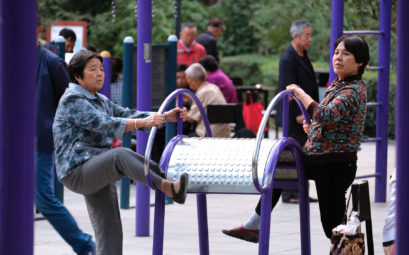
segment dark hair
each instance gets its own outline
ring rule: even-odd
[[[335,50],[341,42],[344,42],[345,49],[354,55],[355,61],[358,63],[362,63],[362,64],[358,69],[358,74],[362,75],[363,74],[368,63],[370,58],[369,55],[369,49],[367,44],[365,40],[357,36],[345,35],[338,38],[338,39],[335,43]]]
[[[79,83],[78,82],[75,77],[78,77],[83,78],[83,72],[86,65],[88,61],[94,58],[97,58],[102,63],[103,61],[101,56],[94,52],[90,51],[80,51],[73,56],[68,66],[69,75],[70,75],[71,82],[75,83]]]
[[[205,55],[207,56],[202,57],[199,61],[200,64],[204,67],[206,71],[213,72],[217,70],[218,69],[218,65],[217,60],[213,57],[215,56],[209,55]]]
[[[208,26],[217,27],[222,27],[223,25],[223,21],[219,18],[213,18],[209,21]]]
[[[111,83],[112,83],[116,82],[119,74],[122,73],[123,69],[123,62],[121,58],[117,57],[112,57],[111,60]]]
[[[70,38],[71,40],[76,41],[76,35],[74,31],[68,28],[64,28],[60,31],[59,35],[63,36],[66,39]]]
[[[97,53],[98,52],[96,47],[94,45],[90,44],[86,45],[85,47],[87,50],[92,51]]]
[[[179,64],[181,65],[177,65],[177,72],[185,71],[188,67],[186,64]]]

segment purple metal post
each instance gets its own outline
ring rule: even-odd
[[[392,5],[391,0],[380,0],[379,29],[381,33],[379,37],[378,65],[382,68],[378,70],[378,84],[377,101],[380,105],[377,109],[377,114],[376,118],[377,122],[376,127],[376,138],[378,138],[376,149],[376,174],[379,174],[375,180],[375,202],[386,202],[387,170],[387,159],[388,137],[388,113],[389,97],[390,49],[391,19],[391,11]]]
[[[261,196],[261,208],[260,223],[260,227],[259,234],[260,232],[259,245],[259,249],[258,254],[260,255],[264,255],[268,254],[269,247],[270,229],[271,218],[272,196],[272,192],[273,192],[272,188],[269,188],[263,192]]]
[[[334,45],[336,41],[342,34],[343,29],[344,7],[344,1],[342,0],[332,0],[331,7],[331,29],[330,50],[330,59],[329,63],[330,71],[330,76],[329,78],[330,84],[337,76],[334,72],[332,64],[332,57],[334,53],[335,47],[334,49]]]
[[[107,51],[103,51],[102,50],[101,55],[103,58],[103,66],[105,74],[104,83],[104,84],[100,91],[99,92],[103,94],[107,97],[110,98],[110,89],[111,71],[111,54]]]
[[[36,43],[37,5],[35,1],[14,0],[16,1],[2,1],[0,9],[0,121],[0,233],[0,254],[9,254],[22,255],[33,254],[33,220],[34,190],[34,170],[35,102]]]
[[[409,220],[408,216],[409,208],[409,159],[407,150],[409,142],[409,120],[407,115],[407,111],[409,94],[409,88],[407,82],[407,71],[409,67],[407,60],[409,57],[409,29],[409,20],[408,16],[409,10],[409,2],[406,0],[398,0],[397,7],[397,75],[396,98],[396,124],[395,129],[396,139],[397,191],[397,201],[396,238],[396,255],[405,255],[409,250],[409,242],[407,241],[409,236]]]
[[[152,68],[151,64],[152,52],[152,1],[138,0],[138,25],[137,29],[138,33],[137,44],[137,109],[141,111],[151,111],[152,83]],[[136,236],[149,236],[149,222],[150,190],[148,186],[136,183],[137,190],[136,205]],[[137,131],[137,151],[139,154],[144,155],[148,136],[145,132]]]
[[[197,203],[197,215],[198,221],[199,241],[200,255],[209,255],[209,244],[208,231],[207,210],[207,203],[206,194],[198,194],[196,195]]]

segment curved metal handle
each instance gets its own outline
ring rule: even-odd
[[[203,120],[208,137],[212,137],[212,133],[211,131],[209,122],[205,111],[200,101],[192,91],[185,89],[178,89],[173,92],[167,96],[167,97],[161,105],[158,111],[159,114],[163,114],[164,112],[173,100],[180,95],[182,96],[177,99],[183,103],[183,95],[185,94],[189,96],[193,100],[197,106]],[[151,187],[152,189],[156,189],[152,182],[149,169],[150,162],[150,158],[153,144],[157,129],[155,125],[151,130],[147,143],[147,146],[145,151],[144,164],[144,172],[147,185]],[[181,127],[182,123],[180,118],[178,115],[178,134],[182,134],[182,129]]]
[[[260,150],[261,142],[264,134],[264,130],[270,116],[274,108],[281,99],[283,99],[283,130],[288,128],[288,118],[284,118],[284,112],[288,115],[287,111],[288,107],[288,100],[289,96],[292,96],[299,106],[303,114],[307,124],[310,124],[310,118],[306,110],[299,99],[289,90],[284,90],[276,95],[270,103],[267,108],[260,124],[257,134],[255,147],[253,152],[252,161],[252,173],[253,183],[256,189],[261,192],[266,189],[267,185],[260,186],[258,179],[257,166],[258,158]],[[283,133],[284,137],[287,137],[287,132]],[[264,174],[263,179],[264,183],[265,176]]]

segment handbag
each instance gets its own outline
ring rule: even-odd
[[[356,234],[352,235],[347,234],[342,231],[337,231],[338,227],[342,226],[342,224],[336,228],[334,228],[332,234],[331,238],[330,255],[365,255],[365,240],[364,242],[365,234],[361,232],[360,223],[359,221],[359,225],[356,230]],[[344,216],[344,224],[345,226],[346,217],[349,205],[352,192],[350,192]],[[348,218],[351,219],[352,210]]]
[[[244,101],[242,112],[244,121],[246,128],[252,130],[256,135],[263,117],[263,113],[261,112],[265,109],[264,108],[260,101],[254,102],[253,99],[252,93],[247,93],[245,103]],[[269,131],[268,130],[266,126],[264,132],[265,132]]]

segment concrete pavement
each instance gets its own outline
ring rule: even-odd
[[[234,227],[244,222],[251,215],[258,200],[258,196],[254,195],[207,195],[209,230],[210,254],[220,255],[225,254],[257,254],[258,245],[229,237],[221,233],[221,229]],[[195,195],[189,194],[185,205],[166,205],[164,254],[173,255],[185,255],[199,254],[198,233],[196,215],[196,202]],[[291,255],[300,255],[299,219],[298,205],[290,204],[284,204],[280,201],[272,213],[270,241],[270,254]],[[152,246],[153,206],[151,210],[150,225],[151,229],[149,237],[138,237],[134,236],[135,228],[135,208],[127,210],[121,210],[124,236],[123,249],[123,255],[139,254],[143,255],[152,254]],[[36,255],[63,255],[74,254],[72,250],[56,232],[46,220],[35,221],[35,236],[34,249]],[[375,254],[379,255],[383,254],[382,245],[382,231],[387,211],[387,203],[374,203],[374,181],[372,177],[369,181],[370,187],[371,205],[375,250]],[[330,244],[323,232],[320,221],[318,203],[310,203],[311,215],[311,240],[312,254],[328,254]],[[65,189],[65,204],[83,230],[89,233],[93,233],[88,216],[84,200],[82,196]],[[374,174],[375,164],[375,143],[363,144],[358,156],[358,175]],[[392,173],[395,166],[395,149],[394,142],[390,142],[388,148],[388,174]],[[315,183],[310,181],[310,195],[316,198]],[[136,204],[133,184],[131,190],[131,206]],[[154,202],[154,195],[151,191],[151,201]],[[363,223],[363,232],[366,232]]]

